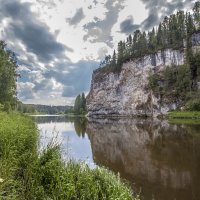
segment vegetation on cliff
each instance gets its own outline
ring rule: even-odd
[[[140,30],[136,30],[133,35],[129,35],[125,41],[119,41],[118,46],[117,53],[114,49],[113,56],[109,55],[105,57],[105,60],[100,63],[100,67],[98,70],[106,71],[119,72],[121,71],[122,64],[128,61],[137,59],[150,54],[154,54],[161,50],[170,49],[174,49],[183,51],[186,46],[188,49],[188,61],[193,62],[194,59],[191,54],[191,46],[196,44],[195,37],[192,36],[196,33],[199,33],[200,29],[200,2],[198,1],[194,4],[193,13],[181,11],[164,18],[163,22],[161,22],[157,28],[153,28],[151,31],[145,32],[141,32]],[[191,74],[196,73],[195,65],[191,64]]]
[[[192,111],[200,111],[200,56],[199,47],[193,48],[200,45],[200,1],[198,1],[194,4],[193,13],[181,11],[164,18],[163,22],[161,22],[157,28],[153,28],[150,32],[142,32],[139,30],[135,31],[133,35],[129,35],[125,41],[119,41],[117,52],[115,50],[112,57],[106,56],[105,60],[100,63],[100,68],[96,71],[120,73],[123,63],[133,60],[140,59],[146,55],[150,55],[152,65],[156,66],[155,54],[160,51],[164,61],[164,50],[168,49],[177,50],[185,53],[185,64],[181,66],[167,66],[163,71],[157,70],[158,71],[152,70],[149,76],[149,88],[160,101],[159,103],[161,107],[165,104],[175,104],[179,108],[184,107],[185,110]]]
[[[190,69],[189,64],[184,64],[186,65],[180,66],[166,67],[166,69],[158,73],[154,73],[149,76],[149,86],[150,88],[153,92],[160,100],[160,105],[162,105],[166,103],[176,104],[178,108],[184,107],[183,109],[190,111],[200,111],[200,91],[197,84],[194,85],[194,79],[191,78]],[[198,83],[200,80],[200,61],[199,59],[198,64],[196,82]],[[198,55],[197,58],[200,58],[200,55]]]

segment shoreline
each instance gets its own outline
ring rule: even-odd
[[[100,119],[106,118],[111,119],[128,118],[137,118],[148,119],[146,118],[155,119],[193,119],[200,120],[200,111],[174,111],[170,112],[166,113],[168,114],[159,115],[156,117],[144,115],[105,115],[100,114],[102,115],[86,115],[87,118]]]

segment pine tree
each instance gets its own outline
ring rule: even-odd
[[[149,49],[150,54],[151,53],[155,53],[156,49],[156,42],[157,44],[156,37],[155,28],[153,28],[151,32],[148,33],[149,39],[148,47]]]
[[[80,114],[81,102],[81,98],[80,93],[76,98],[75,100],[74,109],[75,114]]]
[[[116,54],[115,50],[114,50],[111,62],[111,66],[113,71],[117,71],[117,62],[116,64],[117,60]]]
[[[120,72],[123,62],[124,56],[124,46],[125,46],[123,42],[121,40],[118,44],[118,51],[117,62],[116,71],[119,72]]]
[[[199,32],[200,28],[200,1],[197,1],[194,6],[193,11],[194,20],[196,27]]]
[[[133,35],[129,35],[126,39],[126,41],[120,41],[118,44],[117,52],[114,51],[112,59],[104,59],[106,60],[104,64],[107,67],[106,70],[116,72],[120,72],[122,67],[123,63],[130,60],[134,60],[148,54],[155,54],[157,51],[162,50],[169,48],[173,49],[182,50],[187,45],[187,60],[189,64],[192,57],[192,53],[191,49],[192,47],[192,43],[191,38],[194,33],[200,29],[200,1],[196,2],[193,10],[194,14],[188,13],[183,12],[185,11],[179,11],[175,14],[173,14],[169,17],[165,17],[162,23],[160,23],[157,29],[153,28],[148,34],[145,32],[142,33],[140,30],[136,30]],[[191,74],[194,74],[191,69]],[[192,75],[193,79],[195,77]]]
[[[74,113],[77,114],[84,114],[86,111],[86,100],[85,95],[83,92],[81,96],[80,94],[76,97],[74,105]]]
[[[161,49],[164,47],[164,40],[163,35],[162,24],[160,23],[158,28],[157,35],[156,40],[157,38],[157,47]]]
[[[81,98],[81,104],[82,102],[81,106],[83,110],[84,113],[86,110],[86,101],[85,94],[83,92]]]

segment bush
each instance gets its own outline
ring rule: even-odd
[[[71,161],[64,163],[61,158],[60,154],[59,147],[53,146],[55,147],[50,147],[42,153],[41,157],[37,161],[30,171],[31,172],[27,177],[32,177],[29,181],[31,187],[27,189],[28,193],[26,199],[35,199],[39,200],[48,199],[55,199],[66,200],[70,199],[79,200],[88,200],[86,199],[99,200],[103,199],[107,200],[111,199],[126,200],[133,199],[131,190],[126,184],[122,183],[120,177],[115,175],[107,170],[103,168],[90,169],[86,164],[82,163],[82,164]]]
[[[191,100],[187,102],[185,108],[187,109],[185,110],[192,111],[200,111],[200,99],[193,99],[195,100]]]
[[[10,113],[12,109],[10,103],[9,102],[5,102],[4,107],[4,111],[8,113]]]

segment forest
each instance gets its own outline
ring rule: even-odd
[[[17,103],[16,109],[17,111],[22,113],[37,114],[64,114],[65,111],[69,111],[74,107],[70,106],[60,106],[46,105],[30,104],[25,104],[19,101]]]
[[[120,72],[123,63],[140,58],[146,55],[153,54],[157,53],[160,50],[170,49],[174,49],[183,51],[186,47],[187,51],[187,58],[188,62],[192,62],[193,58],[191,54],[191,47],[196,43],[195,38],[192,38],[193,34],[200,32],[200,1],[197,1],[193,8],[193,13],[189,12],[179,11],[175,14],[170,15],[169,18],[167,15],[164,19],[159,25],[158,27],[154,27],[151,31],[146,32],[142,32],[138,30],[128,36],[125,41],[120,41],[118,44],[117,50],[118,51],[114,50],[113,55],[107,55],[103,61],[101,61],[99,70],[105,71]],[[196,69],[191,69],[193,76]]]
[[[197,1],[194,6],[192,12],[179,11],[175,14],[170,15],[169,17],[165,17],[158,27],[154,27],[151,31],[145,32],[141,32],[140,30],[136,30],[133,35],[128,36],[125,41],[119,41],[117,51],[114,50],[112,57],[109,55],[105,57],[105,60],[101,62],[98,71],[103,72],[112,72],[118,74],[121,72],[123,63],[140,59],[146,55],[155,55],[158,51],[162,52],[167,49],[178,50],[185,53],[185,64],[181,66],[167,66],[162,72],[149,74],[149,88],[160,100],[160,105],[167,103],[175,103],[179,108],[184,107],[184,109],[191,111],[200,111],[200,52],[194,51],[193,46],[200,46],[200,1]]]

